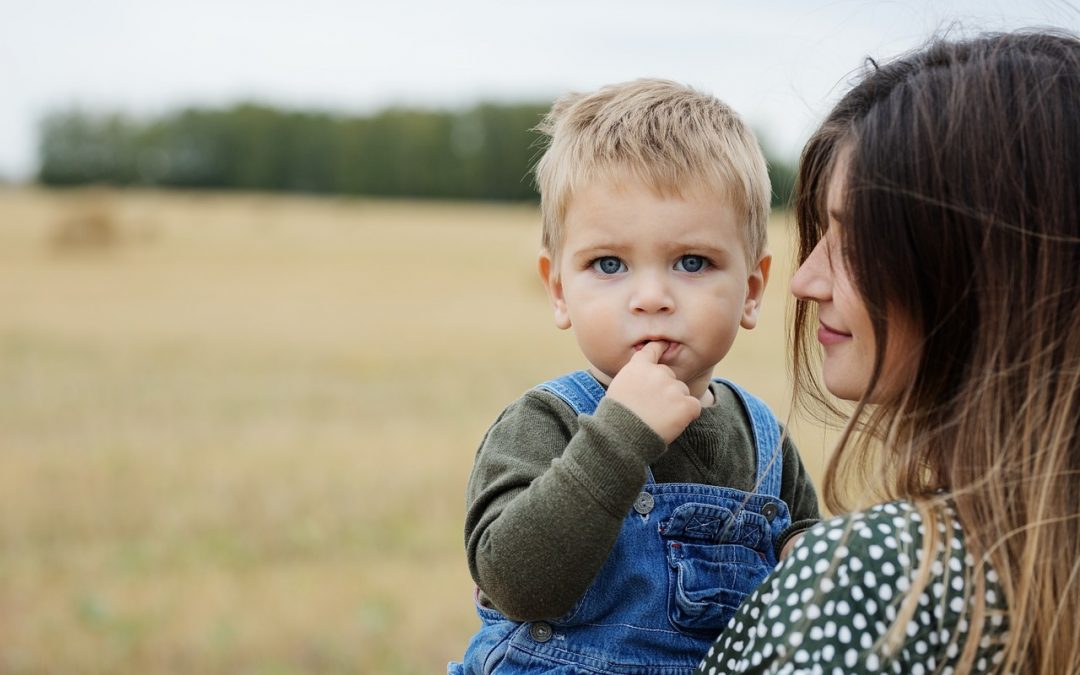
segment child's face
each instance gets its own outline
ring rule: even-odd
[[[771,260],[766,254],[752,266],[748,265],[741,229],[743,225],[725,199],[702,191],[682,198],[660,196],[647,186],[636,181],[597,182],[575,194],[566,213],[563,244],[556,271],[550,252],[541,252],[539,269],[553,303],[556,325],[564,330],[573,326],[579,346],[599,379],[607,384],[647,341],[662,340],[670,344],[659,361],[671,368],[696,397],[703,395],[716,365],[728,351],[740,326],[754,328]]]

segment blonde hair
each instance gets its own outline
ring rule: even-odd
[[[753,263],[764,253],[771,191],[765,158],[750,127],[728,106],[716,98],[671,81],[655,79],[639,79],[630,82],[606,86],[591,94],[569,94],[557,100],[537,130],[551,139],[534,170],[541,200],[543,246],[556,259],[562,245],[565,214],[574,193],[593,181],[605,179],[636,178],[661,194],[682,196],[693,190],[718,191],[728,198],[746,221],[744,244]]]

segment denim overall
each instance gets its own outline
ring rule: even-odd
[[[449,663],[448,675],[530,673],[647,675],[691,673],[743,600],[776,566],[774,540],[791,524],[788,508],[781,499],[780,425],[764,403],[731,382],[716,379],[736,393],[751,420],[757,455],[757,493],[693,483],[656,483],[650,468],[645,485],[624,521],[618,539],[592,585],[567,615],[548,621],[515,622],[493,609],[477,606],[482,625],[470,643],[463,663]],[[538,385],[565,400],[578,414],[593,414],[606,390],[584,370]]]

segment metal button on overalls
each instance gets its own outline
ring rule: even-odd
[[[650,493],[642,491],[638,496],[634,503],[634,510],[641,515],[646,515],[651,512],[654,507],[654,498]]]
[[[767,502],[762,508],[761,512],[768,521],[772,522],[778,512],[778,508],[776,504],[772,502]]]
[[[535,641],[541,643],[547,642],[552,638],[553,632],[551,626],[545,622],[536,622],[531,625],[529,629],[530,637]]]

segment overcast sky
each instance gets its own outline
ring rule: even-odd
[[[405,0],[401,2],[360,0],[33,0],[0,0],[0,177],[25,178],[36,168],[37,123],[47,111],[70,106],[151,115],[190,105],[222,105],[241,100],[257,100],[289,107],[365,113],[393,103],[456,108],[480,100],[548,100],[560,93],[645,76],[664,77],[688,83],[725,99],[757,128],[774,153],[791,158],[867,57],[887,57],[921,44],[932,32],[958,24],[963,32],[1047,25],[1080,31],[1080,10],[1062,0],[759,0],[754,2],[633,0]]]

